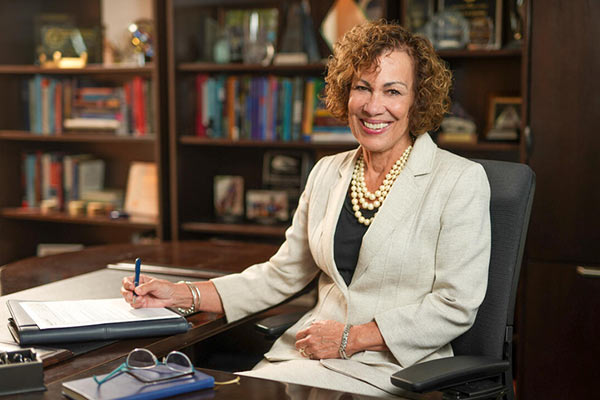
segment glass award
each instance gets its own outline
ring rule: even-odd
[[[443,11],[434,15],[428,23],[424,27],[423,32],[430,40],[436,49],[462,49],[469,43],[470,35],[469,23],[460,13],[451,11]]]

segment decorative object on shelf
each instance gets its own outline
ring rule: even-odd
[[[282,190],[248,190],[246,194],[246,216],[248,220],[268,224],[287,221],[289,217],[287,192]]]
[[[493,141],[511,141],[518,140],[520,131],[521,119],[521,109],[522,99],[519,97],[501,97],[491,96],[488,123],[488,130],[486,134],[486,139]]]
[[[422,32],[422,29],[434,14],[434,6],[435,0],[406,0],[405,10],[403,22],[403,26],[412,32]]]
[[[507,42],[506,47],[511,48],[519,48],[522,46],[525,15],[525,0],[508,0],[508,15],[510,30],[510,35],[508,43]]]
[[[442,145],[450,143],[476,143],[477,139],[476,126],[473,119],[463,108],[458,102],[453,102],[451,108],[450,113],[445,116],[441,124],[441,131],[437,134],[436,139],[438,144]]]
[[[245,11],[240,9],[228,9],[225,13],[223,30],[228,40],[229,54],[229,60],[234,63],[243,61],[244,26],[244,15]]]
[[[84,28],[75,26],[73,15],[65,14],[40,14],[35,17],[34,27],[35,31],[35,63],[47,68],[84,68],[88,62],[99,62],[101,58],[101,36],[99,28]]]
[[[274,55],[276,43],[278,22],[278,8],[267,8],[265,9],[257,9],[247,10],[244,14],[244,30],[243,53],[243,62],[247,64],[253,64],[270,65]]]
[[[306,182],[309,173],[314,162],[311,156],[307,152],[278,150],[280,151],[268,151],[264,154],[263,161],[262,184],[264,188],[276,190],[282,190],[286,192],[290,211],[295,207]]]
[[[216,40],[215,40],[213,48],[213,59],[215,63],[225,64],[231,62],[231,40],[226,29],[222,28],[219,28]]]
[[[329,10],[322,23],[320,28],[322,36],[330,48],[332,49],[335,42],[349,30],[356,25],[360,24],[368,20],[358,1],[352,0],[336,0]],[[364,4],[364,1],[359,2]]]
[[[143,66],[147,62],[152,61],[154,54],[154,47],[153,43],[154,37],[154,26],[152,21],[148,19],[140,19],[129,25],[128,29],[131,34],[130,41],[131,45],[133,45],[135,52],[135,58],[138,65]]]
[[[213,196],[215,215],[217,218],[226,222],[235,222],[241,220],[244,215],[244,180],[242,176],[220,175],[214,176],[214,198]]]
[[[301,190],[306,182],[311,165],[311,161],[308,153],[304,152],[282,151],[269,151],[265,153],[263,160],[263,166],[262,181],[264,186],[271,187],[294,187]]]
[[[133,216],[158,217],[158,181],[157,168],[155,163],[147,162],[132,162],[130,166],[125,197],[125,211]]]
[[[423,28],[423,32],[429,39],[437,50],[450,49],[461,49],[466,47],[469,41],[469,23],[460,13],[453,11],[442,11],[437,13],[427,22]]]
[[[439,0],[438,10],[443,11],[452,11],[457,12],[464,16],[469,24],[469,39],[466,47],[471,50],[476,49],[500,49],[502,42],[502,0]]]
[[[308,54],[305,52],[303,42],[304,42],[302,29],[303,23],[303,12],[300,4],[296,2],[285,3],[284,7],[285,15],[285,20],[280,47],[274,58],[274,65],[299,64],[304,64],[308,63]]]

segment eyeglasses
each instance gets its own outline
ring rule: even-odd
[[[183,353],[176,351],[170,352],[160,363],[157,358],[153,353],[146,349],[140,348],[136,348],[129,353],[125,362],[107,375],[100,379],[96,376],[93,376],[94,381],[99,385],[114,377],[120,373],[125,372],[144,383],[154,383],[194,374],[195,370],[193,365],[189,358]],[[136,373],[144,370],[152,370],[151,373]]]

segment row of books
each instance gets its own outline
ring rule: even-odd
[[[98,192],[104,190],[105,161],[94,157],[89,154],[75,154],[71,155],[58,152],[46,152],[39,151],[23,153],[23,158],[22,180],[24,191],[22,206],[29,208],[37,208],[41,206],[43,201],[54,200],[58,210],[63,210],[70,200],[81,200],[89,193]]]
[[[325,107],[321,99],[322,91],[325,85],[324,79],[312,77],[287,77],[273,76],[223,75],[211,76],[207,74],[198,74],[196,78],[195,135],[200,137],[223,138],[232,140],[281,141],[317,141],[323,135],[346,139],[352,136],[347,125],[333,117]]]
[[[137,76],[128,81],[121,83],[107,84],[80,78],[53,78],[38,74],[28,81],[24,92],[27,114],[25,118],[27,127],[33,134],[48,135],[57,135],[72,131],[102,132],[128,136],[143,136],[154,132],[153,120],[154,110],[152,99],[152,84],[150,80]]]

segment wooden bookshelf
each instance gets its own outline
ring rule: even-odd
[[[35,255],[36,243],[80,243],[87,245],[110,243],[129,242],[139,235],[148,235],[159,240],[168,238],[169,226],[167,171],[167,157],[166,114],[167,102],[163,84],[166,71],[161,60],[164,37],[164,0],[147,0],[155,16],[155,59],[142,66],[127,64],[104,65],[100,63],[90,64],[83,68],[45,68],[33,63],[35,51],[34,17],[39,14],[52,12],[73,15],[81,27],[101,27],[101,0],[92,0],[79,3],[68,0],[56,0],[50,8],[45,0],[34,0],[26,2],[15,2],[4,8],[0,19],[6,32],[16,40],[6,40],[0,44],[0,91],[4,94],[0,100],[0,265],[17,259]],[[158,168],[159,218],[136,218],[112,220],[108,217],[72,216],[64,212],[41,213],[38,208],[21,208],[25,190],[23,183],[23,157],[26,153],[89,154],[106,162],[105,188],[126,189],[129,165],[135,161],[155,162]],[[28,81],[39,75],[53,80],[74,79],[119,85],[138,77],[151,81],[151,89],[144,94],[155,110],[147,118],[156,129],[141,136],[131,134],[121,135],[83,130],[79,131],[67,131],[57,134],[37,134],[27,130],[29,116],[26,90]]]
[[[195,122],[195,78],[196,74],[236,76],[324,76],[326,67],[324,63],[301,65],[268,65],[233,63],[220,64],[209,61],[200,61],[199,50],[194,53],[186,50],[198,45],[191,38],[197,37],[197,25],[187,22],[221,14],[227,8],[244,8],[255,4],[250,1],[240,1],[224,6],[212,1],[192,0],[174,0],[167,5],[167,44],[169,51],[167,63],[169,67],[168,83],[170,100],[169,107],[170,172],[172,237],[177,239],[198,238],[207,236],[238,235],[260,238],[282,238],[284,229],[247,223],[231,224],[217,222],[213,208],[213,175],[238,175],[244,178],[245,190],[262,188],[263,157],[267,151],[306,152],[314,161],[325,155],[356,148],[358,143],[316,143],[298,140],[294,141],[216,138],[196,136],[194,130]],[[491,93],[521,94],[521,47],[495,50],[443,50],[438,53],[447,62],[455,77],[453,100],[459,103],[472,114],[478,129],[479,142],[473,144],[445,143],[441,147],[462,155],[475,158],[491,158],[518,161],[520,157],[520,143],[488,142],[484,141],[488,115],[488,101]],[[334,1],[311,1],[311,12],[315,26],[319,26]],[[395,2],[385,1],[388,19],[400,20],[402,7]],[[319,44],[322,55],[325,59],[329,54],[324,42]]]

